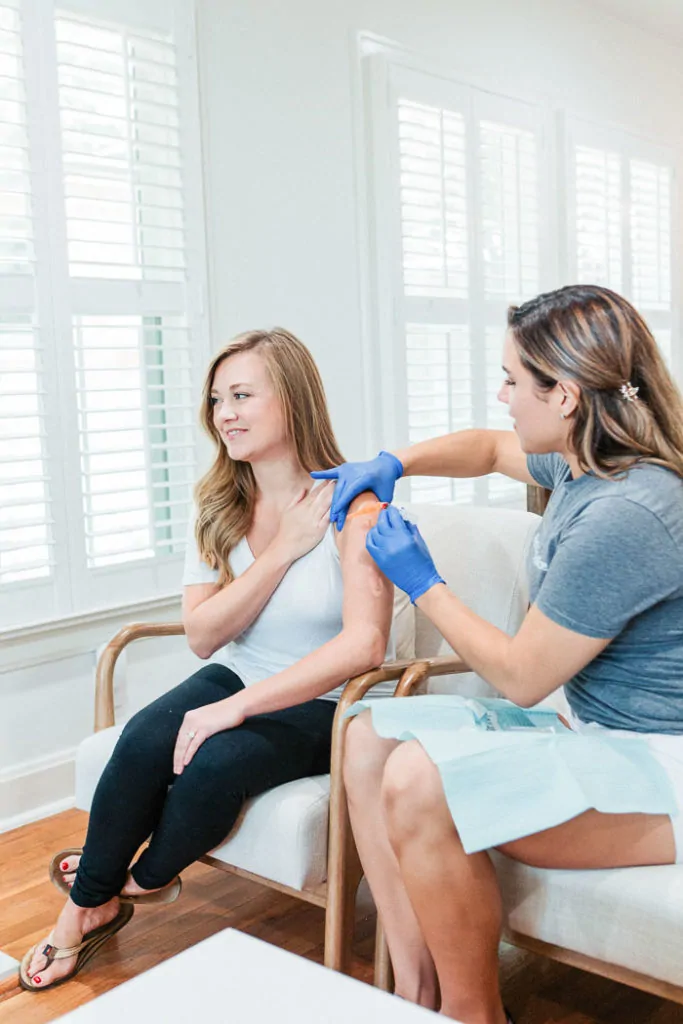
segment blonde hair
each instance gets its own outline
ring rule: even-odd
[[[540,390],[550,392],[559,380],[573,380],[580,388],[579,404],[571,419],[569,442],[583,469],[604,478],[623,473],[640,461],[662,466],[683,477],[683,399],[644,320],[626,299],[604,287],[574,284],[548,293],[508,310],[508,326],[523,365],[532,373]],[[629,402],[619,390],[627,383],[638,389],[637,398]]]
[[[219,582],[222,586],[233,579],[229,558],[231,551],[246,534],[252,521],[256,499],[256,483],[250,463],[232,460],[214,424],[211,394],[217,369],[228,357],[251,350],[262,355],[282,409],[287,437],[294,445],[300,465],[306,472],[331,468],[343,462],[330,421],[322,380],[311,354],[301,341],[285,329],[277,327],[269,331],[259,330],[242,333],[216,354],[208,368],[203,390],[200,418],[203,427],[217,448],[214,464],[194,488],[197,512],[195,534],[201,558],[211,567],[219,571]]]

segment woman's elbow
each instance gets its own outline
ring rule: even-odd
[[[185,634],[188,645],[193,654],[203,660],[207,660],[215,653],[216,647],[209,643],[209,639],[199,631],[195,630],[189,622],[185,621]]]
[[[211,646],[201,639],[188,637],[188,645],[193,654],[202,660],[207,660],[215,653]]]
[[[356,632],[352,638],[354,660],[357,662],[357,672],[364,671],[379,666],[385,659],[387,643],[387,638],[381,629],[371,628]]]

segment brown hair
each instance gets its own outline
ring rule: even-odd
[[[578,406],[572,417],[569,438],[570,448],[578,457],[582,469],[606,478],[624,472],[640,461],[660,465],[683,477],[683,400],[645,321],[627,300],[603,286],[573,285],[549,292],[508,310],[508,325],[523,365],[532,373],[540,390],[549,391],[561,380],[572,380],[581,388]],[[628,382],[639,390],[636,400],[627,401],[619,389]]]
[[[269,331],[255,330],[239,335],[215,355],[208,368],[203,390],[200,418],[203,427],[217,448],[216,458],[211,468],[197,484],[195,490],[197,512],[195,534],[201,558],[212,568],[219,570],[219,584],[225,584],[233,579],[229,561],[230,552],[246,534],[253,517],[256,498],[256,483],[250,463],[231,459],[213,421],[211,394],[216,371],[227,358],[238,353],[254,351],[262,355],[282,408],[288,438],[293,442],[301,467],[308,472],[331,468],[344,461],[338,447],[330,421],[322,380],[311,354],[301,341],[285,329],[277,327]]]

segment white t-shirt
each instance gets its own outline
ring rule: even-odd
[[[343,589],[340,559],[334,533],[335,528],[332,524],[318,545],[292,564],[256,620],[237,637],[214,654],[211,661],[223,664],[235,672],[246,686],[282,671],[332,639],[342,630],[342,609]],[[183,586],[217,582],[219,574],[200,559],[192,523],[188,535],[183,578]],[[244,537],[231,552],[230,561],[234,577],[240,577],[255,560],[247,541]],[[392,695],[396,682],[389,682],[373,688],[367,696]],[[344,683],[323,696],[337,701],[344,687]],[[395,644],[391,634],[386,655],[387,659],[395,658]]]

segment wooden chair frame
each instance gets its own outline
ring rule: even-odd
[[[503,939],[510,944],[554,960],[627,985],[679,1004],[683,1004],[683,987],[642,974],[633,970],[588,956],[567,948],[551,944],[508,928],[504,928]],[[377,923],[375,954],[375,986],[385,991],[393,991],[393,979],[390,956],[379,917]],[[413,696],[419,684],[424,683],[437,672],[432,671],[431,663],[442,659],[427,659],[413,663],[412,667],[404,672],[394,695],[404,697]],[[467,667],[459,663],[464,666],[450,671],[468,671]]]
[[[396,696],[411,694],[417,685],[430,676],[470,671],[458,657],[452,656],[413,661],[392,661],[350,680],[342,693],[333,723],[331,759],[327,882],[313,888],[299,890],[227,864],[209,855],[201,858],[203,862],[324,908],[326,912],[324,962],[329,968],[348,973],[355,920],[355,899],[362,872],[350,826],[342,776],[344,736],[349,721],[343,717],[347,708],[360,699],[374,686],[384,682],[397,681]],[[138,623],[123,627],[104,649],[97,665],[96,676],[94,728],[96,732],[115,725],[114,672],[117,659],[127,645],[139,639],[185,635],[182,622]],[[383,977],[387,967],[378,961],[376,968],[377,977]],[[380,940],[377,948],[386,960],[386,948]]]

